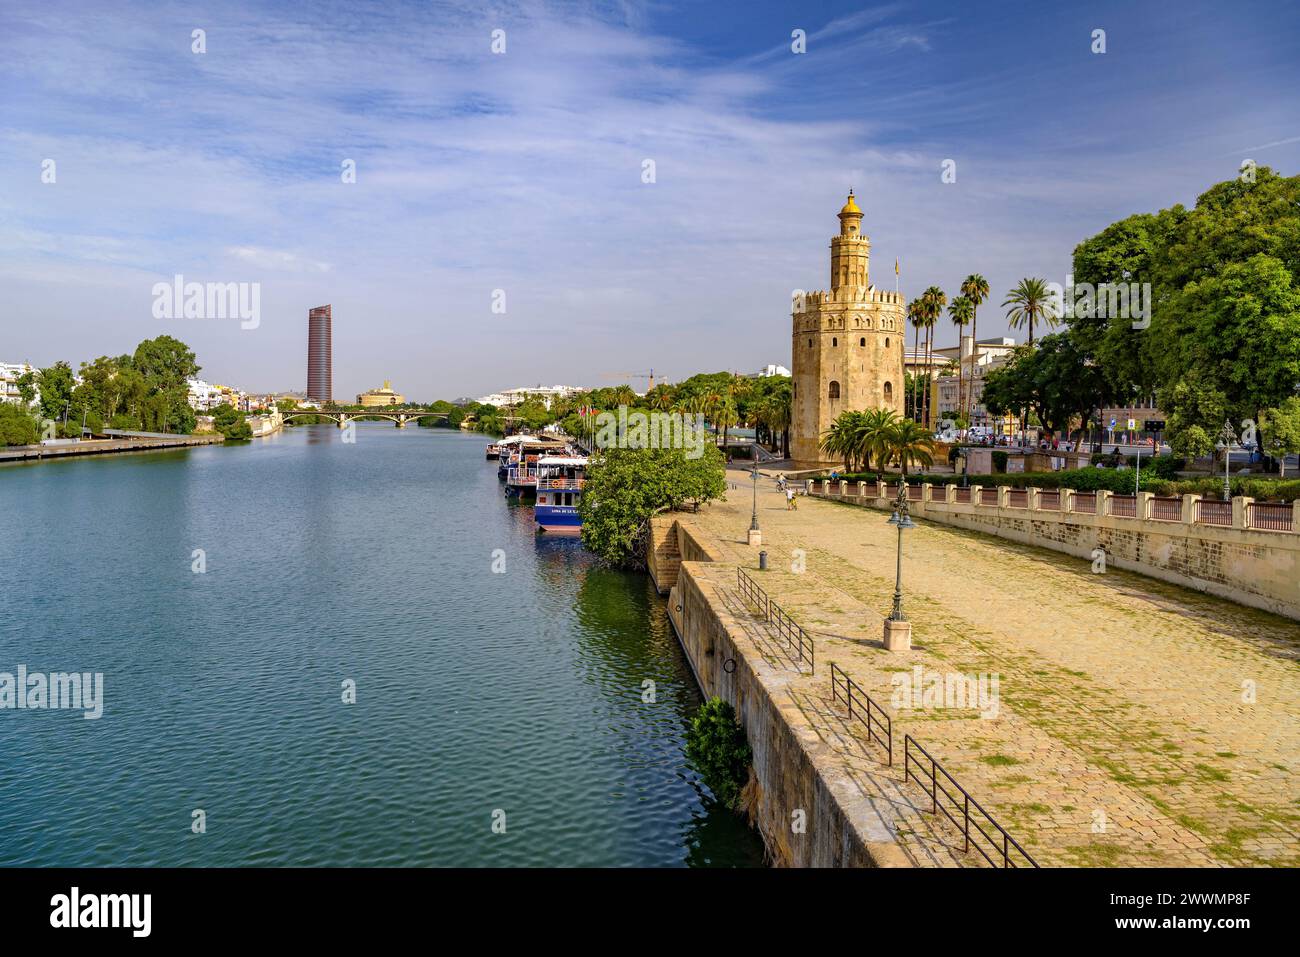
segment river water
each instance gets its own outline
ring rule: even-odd
[[[361,422],[352,445],[332,426],[304,426],[252,444],[0,467],[0,671],[103,673],[103,717],[89,721],[77,710],[0,710],[0,865],[758,866],[762,844],[735,816],[717,806],[684,761],[684,732],[700,697],[649,578],[602,568],[572,539],[536,538],[529,508],[507,504],[480,435]],[[355,703],[344,703],[345,683],[355,683]]]

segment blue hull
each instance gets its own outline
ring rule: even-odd
[[[581,520],[576,507],[570,506],[534,505],[534,516],[535,522],[540,529],[547,532],[561,532],[578,533],[581,528]]]

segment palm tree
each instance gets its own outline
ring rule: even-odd
[[[867,469],[874,460],[882,471],[888,458],[892,431],[899,421],[904,421],[891,410],[883,409],[873,409],[863,413],[858,427],[857,444]]]
[[[972,312],[971,317],[973,349],[972,354],[972,359],[976,358],[974,354],[974,345],[977,341],[977,307],[987,299],[990,293],[990,288],[988,283],[981,274],[970,274],[962,283],[960,289],[962,295],[972,303]],[[968,388],[969,393],[964,406],[968,413],[968,421],[974,421],[974,390],[973,386],[974,370],[973,366]]]
[[[833,421],[830,428],[823,432],[819,442],[820,449],[827,454],[843,458],[845,472],[851,472],[851,455],[853,454],[854,442],[853,434],[855,425],[853,412],[843,412]]]
[[[923,420],[927,428],[930,428],[931,412],[931,386],[933,379],[932,357],[933,351],[933,333],[935,324],[942,314],[948,298],[941,288],[933,285],[926,289],[922,295],[923,311],[927,333],[926,360],[927,386],[924,401],[925,415]]]
[[[974,305],[969,299],[962,295],[953,299],[948,309],[949,316],[958,329],[959,335],[958,357],[959,361],[959,377],[957,406],[959,419],[964,417],[963,392],[963,371],[964,367],[961,360],[961,344],[964,337],[964,328],[967,323],[972,321],[974,312]]]
[[[766,417],[766,423],[768,428],[774,431],[780,430],[782,436],[781,447],[781,453],[785,458],[789,458],[789,431],[792,419],[792,396],[788,381],[778,386],[767,398],[765,402],[767,408]]]
[[[919,351],[919,337],[920,329],[924,325],[923,306],[921,299],[917,298],[908,303],[907,310],[907,320],[912,324],[914,331],[913,361],[915,361]],[[912,389],[912,416],[915,420],[918,415],[918,395],[919,373],[914,373]]]
[[[1034,327],[1036,322],[1043,322],[1053,326],[1059,319],[1054,302],[1049,292],[1045,281],[1038,278],[1024,278],[1019,282],[1018,286],[1009,292],[1008,298],[1002,305],[1011,307],[1007,313],[1008,324],[1013,328],[1019,328],[1028,324],[1028,342],[1032,347],[1034,339]]]
[[[927,468],[932,465],[935,446],[931,432],[914,422],[905,419],[897,421],[889,431],[888,445],[890,454],[898,461],[903,480],[906,481],[909,464],[915,463]]]

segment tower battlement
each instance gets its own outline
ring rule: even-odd
[[[873,287],[855,286],[847,287],[829,290],[821,290],[804,293],[802,298],[805,309],[830,303],[850,303],[904,305],[904,296],[901,292],[881,290]],[[796,296],[796,311],[799,304]]]

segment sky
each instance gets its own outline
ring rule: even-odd
[[[73,362],[131,351],[139,340],[166,333],[189,343],[209,380],[260,392],[305,389],[307,309],[332,304],[334,397],[344,400],[387,379],[413,400],[474,396],[525,384],[613,385],[653,370],[657,379],[790,363],[790,294],[828,285],[828,248],[847,189],[854,188],[872,244],[872,282],[892,289],[895,257],[907,296],[937,284],[953,295],[965,275],[982,272],[993,291],[978,317],[980,338],[1007,332],[1001,301],[1021,276],[1065,283],[1074,246],[1119,218],[1194,200],[1249,159],[1293,176],[1300,167],[1300,5],[1289,2],[713,3],[249,2],[113,3],[5,0],[0,18],[0,361]],[[156,317],[154,285],[180,274],[189,282],[258,284],[258,320]],[[956,330],[941,321],[937,342],[955,344]]]

